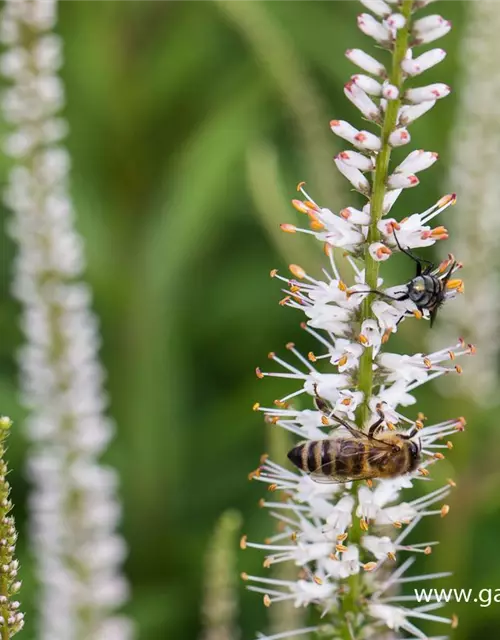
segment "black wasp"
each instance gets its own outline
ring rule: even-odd
[[[400,251],[412,259],[416,264],[416,275],[406,284],[406,291],[397,296],[391,296],[379,291],[371,291],[371,293],[376,293],[386,298],[399,301],[409,300],[414,303],[419,311],[427,310],[430,315],[430,326],[432,327],[436,317],[439,307],[444,303],[446,296],[447,286],[451,276],[455,270],[461,266],[459,263],[450,256],[450,260],[444,271],[440,266],[436,267],[432,262],[418,257],[409,250],[402,247],[394,230],[393,231],[394,237],[397,245]]]

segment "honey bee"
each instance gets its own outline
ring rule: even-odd
[[[293,464],[310,475],[313,480],[322,483],[337,483],[376,478],[394,478],[416,470],[421,460],[421,444],[419,439],[414,439],[419,429],[415,428],[408,433],[381,431],[384,420],[383,416],[371,426],[368,433],[355,428],[336,416],[330,415],[348,431],[348,435],[341,435],[319,440],[301,442],[288,452],[288,457]],[[320,409],[327,405],[324,400],[317,398],[317,404]]]

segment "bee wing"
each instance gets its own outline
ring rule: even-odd
[[[312,480],[320,484],[332,484],[369,479],[376,477],[374,474],[366,471],[361,471],[357,474],[348,475],[343,475],[330,471],[331,463],[327,463],[319,467],[309,474]],[[373,445],[367,455],[371,463],[378,463],[387,458],[389,454],[386,443],[382,442],[381,446]],[[335,456],[336,466],[342,466],[337,463],[348,460],[354,455],[359,455],[359,451],[358,444],[353,441],[353,447],[347,446],[347,442],[343,445],[342,452]]]

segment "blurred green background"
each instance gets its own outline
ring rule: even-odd
[[[68,143],[73,160],[72,191],[87,252],[88,273],[103,331],[102,356],[108,375],[111,410],[119,431],[106,459],[120,470],[125,511],[123,530],[131,549],[126,567],[134,592],[129,608],[144,640],[199,638],[206,549],[220,513],[231,506],[242,512],[245,532],[257,540],[266,537],[274,524],[256,505],[264,488],[246,481],[260,454],[273,445],[261,417],[250,409],[257,399],[267,404],[290,386],[256,380],[253,368],[292,339],[306,352],[313,346],[299,327],[300,315],[278,305],[279,285],[268,277],[270,269],[296,262],[318,274],[323,256],[312,239],[279,234],[278,222],[298,220],[290,204],[298,180],[305,180],[314,197],[331,208],[361,203],[335,173],[332,157],[345,146],[329,132],[329,119],[342,118],[362,127],[361,120],[343,95],[343,85],[356,70],[344,57],[345,48],[372,46],[356,27],[357,2],[175,2],[163,1],[61,2],[59,30],[65,42],[66,114],[72,130]],[[418,539],[440,539],[443,544],[424,562],[427,570],[455,570],[454,578],[441,585],[476,588],[500,588],[498,430],[496,410],[474,405],[459,397],[440,398],[435,387],[420,392],[420,408],[433,420],[466,414],[471,426],[456,442],[455,452],[435,471],[436,482],[453,475],[457,482],[448,519],[423,522]],[[21,431],[24,413],[17,400],[15,352],[21,342],[17,306],[8,293],[14,246],[4,234],[1,253],[0,354],[0,409],[15,420],[10,456],[25,587],[22,595],[28,611],[25,638],[33,638],[34,584],[26,540],[26,482],[23,476],[26,444]],[[456,27],[441,45],[449,52],[445,61],[426,75],[425,82],[446,81],[457,91],[412,127],[412,147],[439,151],[441,162],[423,176],[421,186],[399,198],[395,216],[423,210],[442,195],[461,76],[457,54],[469,4],[449,0],[438,8]],[[449,607],[461,616],[456,639],[499,637],[500,603],[484,609],[474,604]],[[241,590],[239,623],[244,640],[267,628],[266,613],[259,597]],[[391,344],[395,349],[424,350],[425,325],[409,320]],[[238,552],[238,570],[261,571],[261,554]],[[5,185],[8,162],[0,158],[0,181]],[[394,264],[410,276],[414,266],[394,260]],[[4,223],[10,215],[2,208]]]

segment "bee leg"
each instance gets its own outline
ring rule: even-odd
[[[416,427],[415,427],[407,434],[400,434],[400,437],[403,439],[408,440],[413,438],[418,433],[419,429]]]
[[[317,387],[318,385],[315,383],[313,386],[315,396],[314,398],[314,402],[318,410],[326,415],[331,416],[334,410],[330,402],[321,397],[318,392]]]
[[[370,426],[369,430],[368,435],[370,438],[374,438],[375,435],[382,425],[385,419],[382,415],[377,421]]]

